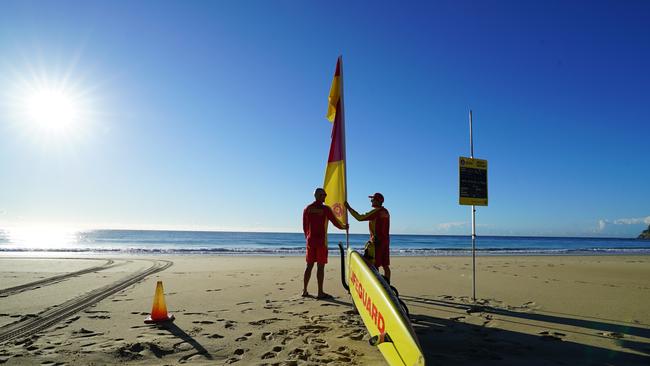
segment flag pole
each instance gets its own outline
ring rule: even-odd
[[[476,212],[475,205],[471,205],[471,210],[472,237],[472,269],[473,273],[472,280],[473,278],[472,289],[472,299],[474,303],[476,300],[476,279],[475,256],[476,233],[475,222],[475,214]],[[474,159],[473,134],[473,123],[472,112],[471,108],[469,112],[470,134],[470,158]]]
[[[339,56],[340,64],[340,95],[341,115],[341,120],[343,124],[341,131],[342,131],[342,147],[344,150],[345,162],[344,167],[345,187],[345,194],[344,201],[347,202],[347,153],[346,149],[345,128],[344,93],[344,83],[343,62],[342,55]],[[349,249],[349,224],[348,213],[347,208],[345,208],[346,224],[348,224],[348,229],[346,229],[346,250]]]

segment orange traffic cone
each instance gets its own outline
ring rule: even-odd
[[[163,288],[162,281],[158,281],[157,284],[152,308],[151,315],[143,321],[148,324],[157,323],[174,320],[174,316],[168,313],[164,298],[164,293]]]

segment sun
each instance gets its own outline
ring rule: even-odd
[[[23,136],[44,147],[53,145],[72,146],[72,143],[85,140],[90,132],[93,123],[92,118],[96,116],[92,108],[92,101],[87,88],[81,88],[79,82],[73,83],[69,79],[58,77],[44,77],[20,78],[11,92],[10,113],[12,124]]]
[[[96,108],[98,84],[87,84],[93,78],[82,70],[77,70],[76,61],[68,66],[52,66],[37,64],[14,65],[10,73],[0,74],[0,108],[0,114],[7,117],[8,124],[17,137],[48,150],[53,147],[63,147],[65,151],[72,149],[84,142],[89,142],[98,125],[100,116]]]
[[[37,129],[57,133],[62,133],[71,129],[79,122],[81,107],[72,94],[60,88],[42,87],[34,91],[25,98],[25,113],[29,123],[33,124]]]

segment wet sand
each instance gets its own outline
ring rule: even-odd
[[[157,260],[172,261],[173,265],[60,320],[42,331],[0,343],[0,364],[12,365],[167,364],[306,365],[314,364],[381,365],[384,361],[379,351],[368,344],[368,335],[347,294],[340,284],[339,258],[331,258],[326,270],[325,290],[336,297],[331,301],[300,297],[305,259],[293,257],[157,256],[153,257],[123,256],[94,256],[77,259],[24,258],[26,254],[14,255],[5,252],[0,258],[0,335],[13,324],[53,313],[65,303],[82,298],[92,291],[119,282],[122,278],[145,269]],[[582,364],[605,365],[648,365],[650,359],[650,256],[523,256],[519,257],[478,257],[477,262],[477,303],[472,302],[471,257],[392,257],[393,281],[410,310],[412,321],[429,365],[517,365]],[[163,281],[167,307],[176,317],[175,322],[164,325],[146,325],[142,322],[151,310],[157,280]],[[64,277],[56,281],[3,293],[3,289],[14,288],[56,276]],[[65,277],[69,273],[103,265],[96,271]],[[315,269],[309,291],[316,293]]]

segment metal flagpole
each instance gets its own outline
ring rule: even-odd
[[[475,227],[475,214],[476,212],[475,205],[471,205],[471,210],[472,236],[472,267],[473,273],[472,280],[473,278],[472,291],[473,292],[472,299],[474,303],[476,300],[476,279],[475,256],[476,230]],[[472,110],[469,111],[470,135],[470,158],[474,159],[473,137],[473,133],[472,131],[473,127],[472,114]]]
[[[343,64],[342,55],[339,56],[340,62],[340,92],[341,114],[342,114],[341,119],[343,123],[342,134],[342,140],[345,159],[344,164],[344,170],[345,188],[345,200],[347,203],[347,153],[346,149],[345,126],[345,119],[344,96],[344,89]],[[346,231],[346,250],[349,249],[349,227]],[[345,210],[346,222],[349,226],[349,218],[347,214],[347,207]]]

